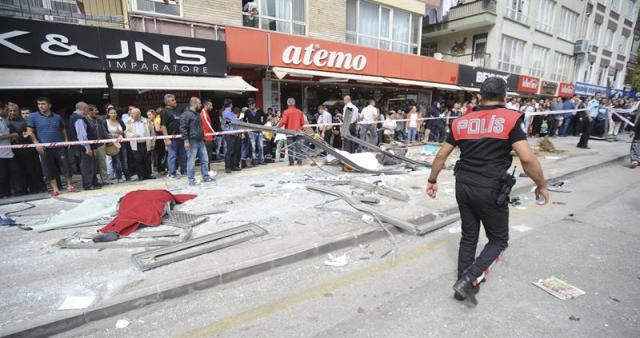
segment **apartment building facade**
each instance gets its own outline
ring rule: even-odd
[[[513,74],[520,75],[517,85],[513,84],[510,88],[523,94],[561,95],[568,96],[573,89],[574,47],[580,33],[579,21],[588,1],[581,0],[480,0],[460,2],[449,8],[442,7],[438,18],[428,17],[428,22],[423,31],[423,54],[434,55],[469,66],[497,71],[506,76]],[[463,65],[460,69],[469,69]]]
[[[607,90],[620,91],[624,89],[628,65],[634,62],[630,57],[637,52],[632,50],[636,23],[640,2],[633,0],[590,0],[586,7],[581,24],[582,28],[582,34],[575,47],[576,63],[574,78],[577,86],[577,92],[586,95],[594,92]]]

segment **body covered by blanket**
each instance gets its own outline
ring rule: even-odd
[[[157,226],[161,224],[166,205],[171,202],[179,203],[183,203],[198,196],[191,194],[182,194],[174,195],[165,190],[136,190],[128,193],[121,199],[117,215],[108,225],[99,230],[101,233],[116,232],[122,236],[126,236],[132,233],[142,224],[148,226]]]

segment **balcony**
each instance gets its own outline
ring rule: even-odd
[[[456,55],[446,53],[438,52],[433,55],[435,58],[456,63],[470,66],[475,67],[490,67],[491,54],[485,53],[468,54]]]
[[[89,25],[96,26],[103,26],[115,28],[123,28],[125,24],[122,3],[120,0],[86,0],[82,2],[57,0],[5,0],[0,2],[0,16],[6,16],[36,20],[43,20],[57,22]]]
[[[494,25],[496,20],[496,4],[495,0],[480,0],[462,4],[451,8],[447,14],[443,17],[441,22],[423,25],[423,38],[431,38],[457,32],[471,30]]]

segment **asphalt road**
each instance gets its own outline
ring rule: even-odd
[[[444,337],[468,334],[486,337],[516,336],[521,337],[561,336],[600,337],[639,337],[640,330],[640,169],[629,170],[620,163],[581,175],[567,182],[573,193],[551,193],[553,204],[543,207],[536,206],[531,195],[519,209],[511,208],[511,226],[524,225],[531,229],[522,232],[511,228],[510,246],[478,294],[480,305],[470,308],[452,298],[451,286],[454,282],[459,234],[454,231],[456,224],[422,238],[400,235],[333,254],[347,254],[348,264],[341,267],[326,266],[327,257],[314,258],[221,286],[191,294],[80,327],[58,336],[189,337],[331,337],[342,336],[365,337]],[[559,300],[531,284],[535,280],[555,276],[585,291],[586,295],[570,300]],[[129,326],[121,329],[114,327],[119,319],[128,320]],[[388,253],[394,246],[393,239],[398,252]]]

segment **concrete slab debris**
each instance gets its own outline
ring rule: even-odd
[[[112,194],[104,196],[87,199],[70,210],[62,212],[49,218],[46,223],[38,225],[31,225],[29,228],[38,232],[42,232],[56,229],[83,226],[91,222],[96,222],[101,218],[114,216],[117,212],[117,208],[118,202],[122,195],[120,194]]]

